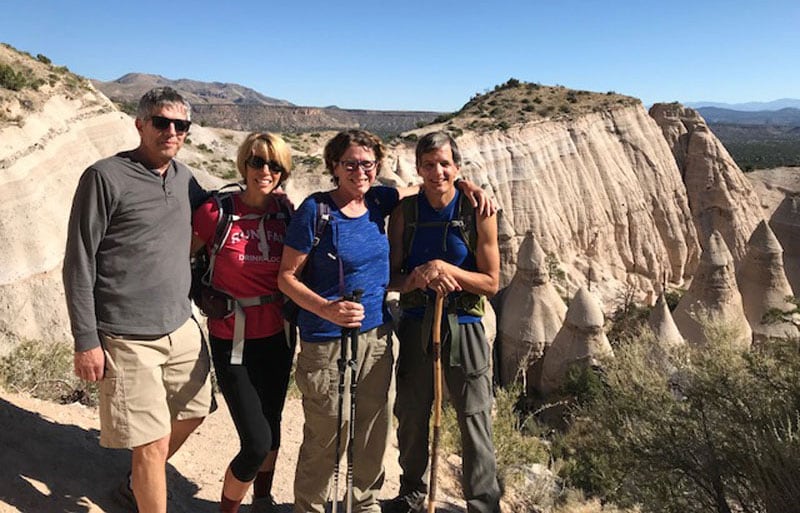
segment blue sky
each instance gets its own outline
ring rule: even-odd
[[[614,91],[640,98],[646,104],[662,101],[715,101],[732,103],[800,97],[800,1],[637,0],[417,1],[236,1],[223,3],[203,1],[140,2],[37,0],[0,0],[0,41],[36,55],[40,53],[86,77],[109,81],[133,71],[206,81],[233,82],[300,105],[352,108],[452,111],[461,107],[473,94],[487,90],[509,78],[601,92]]]

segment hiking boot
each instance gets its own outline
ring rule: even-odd
[[[125,477],[124,481],[120,483],[114,491],[114,498],[118,504],[124,507],[127,512],[138,513],[138,510],[134,494],[132,489],[130,486],[130,473]]]
[[[269,496],[263,497],[253,498],[249,511],[249,513],[273,513],[277,512],[277,504],[272,495],[267,495]]]
[[[401,495],[384,503],[382,507],[382,513],[422,513],[424,510],[424,496],[419,498],[411,495]]]

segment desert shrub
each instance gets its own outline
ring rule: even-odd
[[[434,117],[433,123],[443,123],[453,118],[457,114],[454,112],[450,112],[452,113],[445,113],[440,115],[435,118]]]
[[[93,405],[97,403],[97,386],[79,379],[73,373],[73,346],[65,342],[59,342],[35,340],[23,340],[8,354],[0,359],[0,383],[9,390],[26,393],[41,399],[66,403],[79,402],[86,405]]]
[[[4,64],[0,64],[0,87],[1,87],[15,91],[19,91],[29,85],[28,80],[23,72],[17,72],[11,66]]]
[[[38,61],[48,65],[52,64],[52,62],[49,58],[42,54],[38,54],[37,53],[36,58]]]
[[[559,449],[570,459],[564,471],[570,483],[604,500],[611,500],[623,506],[641,505],[644,512],[784,512],[799,511],[800,499],[800,356],[797,341],[774,343],[755,352],[739,353],[724,340],[732,335],[718,329],[718,339],[702,349],[683,350],[658,359],[652,350],[653,340],[643,337],[616,348],[616,357],[605,370],[602,392],[582,402],[574,411],[571,427]]]

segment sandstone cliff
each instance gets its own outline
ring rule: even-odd
[[[680,284],[691,275],[697,263],[699,247],[685,188],[670,149],[656,124],[639,103],[573,117],[540,120],[512,126],[505,130],[466,131],[457,139],[466,163],[462,172],[477,183],[489,184],[495,192],[517,242],[530,230],[545,252],[561,262],[567,271],[568,287],[573,291],[585,284],[591,259],[594,263],[604,301],[612,301],[627,282],[644,291],[651,291],[665,273],[671,283]],[[393,148],[401,167],[414,168],[413,145],[406,144]],[[502,285],[508,284],[515,271],[514,256],[503,260]]]
[[[89,163],[125,148],[133,147],[138,140],[135,128],[127,116],[117,111],[102,95],[87,90],[82,97],[70,99],[60,93],[48,99],[41,110],[29,115],[22,126],[13,125],[0,129],[0,232],[4,241],[0,250],[0,332],[26,338],[68,339],[68,327],[62,289],[60,270],[71,198],[81,172]]]
[[[719,140],[714,135],[700,115],[695,110],[676,104],[656,104],[650,110],[650,115],[656,120],[671,148],[686,186],[690,206],[701,241],[708,238],[715,229],[721,234],[732,254],[737,268],[746,252],[747,241],[758,223],[762,218],[761,207],[751,185]]]

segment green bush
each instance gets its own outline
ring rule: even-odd
[[[644,337],[617,348],[615,360],[605,370],[602,391],[582,403],[574,412],[571,428],[559,449],[570,459],[565,473],[571,484],[601,498],[629,507],[639,503],[644,511],[677,513],[708,512],[794,512],[800,509],[800,356],[798,342],[775,342],[755,352],[739,353],[723,340],[731,335],[722,333],[718,342],[702,349],[676,351],[667,358],[654,356],[653,340]]]
[[[23,72],[16,72],[11,66],[4,64],[0,64],[0,87],[15,91],[19,91],[29,85],[28,80]]]

